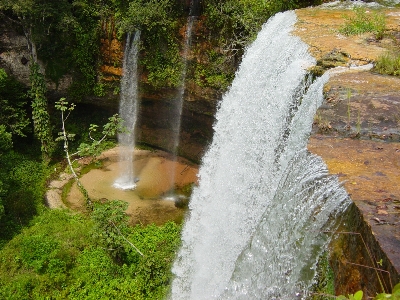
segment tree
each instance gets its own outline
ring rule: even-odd
[[[89,130],[89,135],[91,142],[90,144],[82,142],[75,153],[70,153],[69,145],[69,141],[74,138],[75,134],[66,132],[65,124],[70,114],[75,109],[75,104],[67,102],[65,98],[61,98],[55,105],[56,109],[61,112],[62,131],[58,133],[58,137],[55,141],[62,141],[65,154],[68,164],[77,184],[85,199],[87,207],[92,208],[92,202],[86,190],[79,180],[79,176],[75,171],[72,158],[78,156],[90,156],[95,157],[100,154],[101,150],[100,145],[107,137],[115,136],[119,132],[123,132],[124,128],[122,124],[122,119],[116,114],[108,119],[109,122],[105,124],[99,138],[96,138],[92,135],[98,130],[99,126],[91,123]]]
[[[95,206],[91,216],[95,224],[95,228],[94,232],[99,238],[101,245],[110,252],[112,257],[118,261],[122,261],[125,250],[123,245],[127,243],[138,253],[143,256],[142,252],[128,240],[125,236],[129,231],[127,226],[128,222],[128,217],[125,212],[128,206],[128,203],[120,200],[114,200],[103,203],[97,203]]]

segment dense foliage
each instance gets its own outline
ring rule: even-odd
[[[101,63],[100,47],[99,43],[102,32],[102,24],[110,20],[115,23],[118,35],[122,42],[125,34],[140,30],[142,47],[140,65],[146,82],[155,88],[180,86],[180,76],[183,65],[180,57],[182,33],[188,13],[185,1],[167,0],[153,0],[149,1],[139,0],[31,0],[4,0],[0,5],[0,9],[20,24],[40,59],[45,62],[46,77],[56,82],[66,73],[73,74],[74,80],[70,90],[70,95],[76,101],[87,95],[104,96],[106,83],[98,75],[98,69]],[[202,14],[206,21],[207,32],[203,38],[210,39],[213,48],[219,51],[206,51],[206,57],[200,65],[194,66],[194,76],[197,84],[224,90],[232,80],[234,72],[246,46],[253,40],[264,22],[276,12],[319,3],[319,0],[302,1],[298,0],[281,1],[235,0],[223,1],[211,0],[202,2]]]
[[[27,105],[28,99],[26,91],[22,85],[13,78],[7,75],[3,69],[0,69],[0,166],[0,229],[0,246],[4,238],[8,238],[16,232],[24,225],[26,225],[29,220],[42,206],[43,191],[46,178],[46,169],[39,160],[34,159],[31,155],[27,153],[23,154],[14,150],[15,141],[19,141],[17,147],[21,147],[20,142],[21,138],[30,139],[26,136],[30,134],[29,110]]]
[[[179,34],[178,32],[183,11],[183,7],[178,1],[172,0],[153,0],[149,1],[139,0],[134,0],[129,2],[127,11],[117,11],[115,17],[118,22],[119,30],[120,34],[128,32],[141,31],[141,41],[142,49],[144,50],[139,62],[147,76],[147,82],[155,87],[177,87],[180,83],[180,77],[182,66],[179,50]]]
[[[121,231],[126,235],[126,239],[134,242],[144,255],[142,256],[126,242],[122,240],[118,245],[123,256],[116,260],[108,246],[112,246],[108,242],[109,235],[104,235],[104,218],[99,221],[97,217],[89,218],[79,215],[72,214],[65,211],[56,210],[47,212],[32,221],[32,225],[8,243],[0,252],[0,299],[36,299],[41,298],[66,299],[161,299],[165,294],[170,278],[170,268],[179,239],[180,227],[173,223],[168,223],[160,227],[154,225],[145,227],[141,226],[131,227],[120,224]],[[105,210],[100,204],[97,209],[102,210],[98,215],[105,214],[123,214],[110,204]]]
[[[33,158],[29,155],[19,153],[9,148],[8,151],[0,151],[0,198],[3,204],[3,214],[0,218],[0,246],[25,226],[28,224],[32,217],[44,210],[43,199],[44,193],[46,186],[46,179],[49,173],[49,168],[44,166],[41,161]]]
[[[50,116],[48,110],[47,99],[46,94],[47,90],[44,75],[41,73],[39,65],[34,62],[31,65],[31,72],[30,76],[31,86],[30,94],[32,98],[32,117],[34,128],[34,132],[36,136],[41,142],[41,148],[43,160],[47,162],[50,161],[51,155],[53,151],[54,145],[52,134],[52,127],[50,121]]]
[[[29,117],[28,119],[26,108],[28,100],[22,84],[18,82],[15,78],[8,76],[4,69],[0,69],[0,108],[1,106],[0,115],[0,124],[2,124],[8,132],[15,135],[24,136],[26,135],[27,127],[29,123]]]

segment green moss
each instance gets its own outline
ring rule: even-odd
[[[312,295],[306,299],[313,300],[319,300],[332,299],[333,295],[335,295],[334,280],[334,274],[332,269],[329,263],[329,254],[326,250],[320,257],[317,266],[317,270],[316,281],[312,288]]]
[[[61,198],[63,203],[65,203],[67,202],[67,198],[75,181],[76,180],[72,179],[65,184],[62,190]]]

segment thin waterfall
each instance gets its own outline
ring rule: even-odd
[[[127,34],[123,62],[123,72],[121,80],[120,101],[119,113],[124,122],[123,124],[126,128],[126,132],[118,134],[119,152],[120,176],[115,180],[114,187],[122,189],[135,189],[137,179],[135,178],[133,161],[134,157],[135,137],[135,126],[137,118],[138,86],[138,74],[137,70],[140,35],[140,31],[138,29],[133,36],[129,33]]]
[[[188,57],[191,46],[192,37],[193,25],[197,17],[191,15],[191,12],[187,20],[187,27],[185,33],[184,41],[184,45],[182,55],[183,68],[181,74],[180,85],[178,89],[178,94],[176,100],[174,104],[174,110],[172,114],[172,123],[171,127],[173,143],[172,148],[173,161],[176,162],[178,154],[178,149],[180,137],[181,122],[181,118],[184,98],[184,94],[186,89],[186,77],[187,73]],[[176,165],[174,162],[170,171],[170,184],[173,188],[176,178]],[[174,197],[173,193],[172,191],[172,195],[166,198]],[[191,3],[191,7],[193,7],[193,0]]]
[[[217,113],[213,140],[203,159],[199,172],[199,186],[194,189],[182,234],[182,244],[173,266],[174,279],[172,283],[170,299],[295,299],[305,297],[315,275],[316,259],[329,241],[321,231],[331,227],[337,217],[349,203],[347,193],[339,184],[337,178],[329,175],[326,167],[320,158],[309,153],[306,149],[314,115],[323,98],[322,89],[328,78],[328,73],[314,80],[307,70],[316,60],[309,55],[307,45],[290,33],[297,19],[294,11],[277,14],[264,25],[255,42],[248,48],[230,89],[223,98]]]

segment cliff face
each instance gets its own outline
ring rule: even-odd
[[[13,76],[26,86],[30,85],[29,75],[30,71],[29,63],[31,54],[28,50],[27,41],[19,24],[1,13],[0,15],[0,68],[5,69],[7,73]],[[72,81],[71,76],[64,76],[57,84],[49,80],[46,82],[50,93],[57,97],[65,94]]]
[[[377,58],[388,50],[399,49],[400,9],[380,9],[387,21],[386,30],[382,39],[376,39],[372,33],[350,36],[340,35],[339,30],[345,22],[344,16],[351,16],[355,12],[345,8],[331,8],[326,6],[295,11],[299,19],[295,33],[310,46],[310,51],[318,61],[317,72],[340,66],[339,72],[333,73],[325,87],[325,101],[316,113],[312,136],[309,142],[309,150],[323,158],[332,174],[337,174],[355,204],[349,211],[341,230],[347,232],[336,234],[332,247],[331,265],[335,273],[335,286],[337,294],[352,294],[358,290],[363,290],[365,297],[373,296],[382,291],[390,292],[392,287],[400,281],[400,242],[399,227],[400,215],[399,211],[400,191],[398,185],[400,181],[400,146],[399,141],[400,79],[392,76],[381,75],[369,70],[368,65],[375,62]],[[367,15],[373,12],[367,8]]]
[[[193,71],[196,64],[207,63],[207,58],[204,53],[211,49],[207,30],[204,25],[204,18],[198,16],[194,22],[192,37],[192,43],[186,58],[188,67],[186,85],[183,104],[179,154],[194,161],[199,161],[202,153],[212,137],[212,126],[217,103],[221,96],[223,91],[208,87],[200,87],[194,78]],[[173,149],[173,142],[169,137],[173,135],[171,131],[171,124],[177,116],[171,116],[170,111],[179,96],[177,88],[160,87],[156,88],[149,84],[146,73],[140,69],[139,94],[140,108],[137,126],[137,137],[139,143],[145,143],[168,151]],[[93,106],[93,109],[101,111],[108,110],[110,115],[118,111],[119,95],[112,90],[118,90],[120,79],[122,75],[122,61],[125,42],[117,37],[113,19],[103,21],[99,44],[100,48],[99,67],[97,75],[99,82],[112,86],[112,89],[106,90],[105,97],[88,97],[82,101]],[[29,75],[29,66],[30,54],[27,47],[27,41],[18,24],[1,14],[0,25],[0,67],[26,85],[30,86]],[[57,85],[49,80],[47,84],[50,100],[65,96],[72,82],[72,76],[64,76]],[[184,19],[179,32],[180,38],[183,42],[187,29]],[[145,49],[140,55],[146,55]]]
[[[222,91],[208,87],[200,87],[193,77],[193,65],[207,63],[204,53],[212,48],[207,38],[203,38],[207,35],[203,17],[197,17],[194,22],[192,34],[191,45],[186,57],[188,67],[182,112],[180,140],[178,154],[194,161],[199,162],[202,153],[212,138],[212,128],[217,102],[221,97]],[[169,151],[173,150],[174,141],[170,138],[173,134],[171,125],[176,117],[170,113],[179,97],[179,89],[166,87],[154,88],[149,82],[145,71],[140,70],[139,91],[139,113],[137,125],[137,142],[144,143]],[[101,58],[102,64],[99,71],[104,81],[118,84],[122,74],[123,41],[117,39],[113,24],[113,22],[103,24],[103,33],[101,39]],[[118,97],[113,96],[106,99],[95,99],[98,104],[109,106],[112,110],[117,110]],[[187,33],[187,25],[185,21],[179,31],[181,40],[184,41]],[[145,48],[140,55],[146,55]]]
[[[20,81],[26,85],[29,85],[29,63],[30,53],[28,52],[27,43],[25,37],[15,29],[18,27],[9,19],[3,15],[0,15],[0,67],[5,69],[7,73],[14,75]]]

